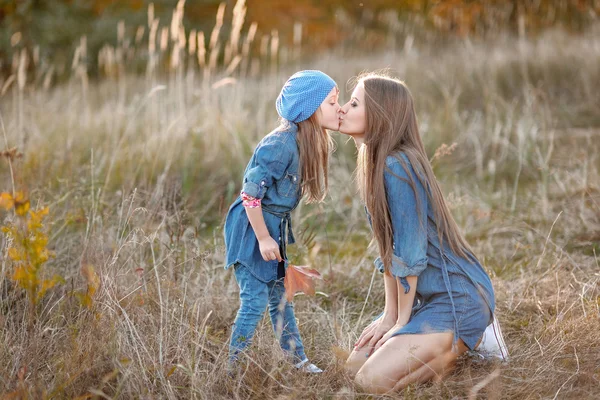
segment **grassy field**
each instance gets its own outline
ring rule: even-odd
[[[343,373],[342,366],[352,344],[365,325],[383,306],[383,283],[371,264],[376,255],[364,214],[353,184],[355,145],[334,132],[338,147],[331,162],[331,191],[324,205],[300,205],[294,215],[298,244],[289,250],[292,262],[310,264],[325,274],[316,297],[296,296],[296,313],[309,357],[326,371],[322,376],[302,376],[285,363],[266,319],[261,324],[240,380],[228,380],[225,369],[228,336],[238,305],[238,290],[231,271],[224,271],[223,220],[228,207],[240,189],[243,170],[258,140],[276,126],[275,99],[285,79],[298,69],[313,68],[327,72],[340,84],[342,101],[348,101],[347,80],[362,71],[388,67],[412,89],[426,146],[456,218],[490,275],[496,292],[497,310],[512,357],[506,366],[463,359],[455,372],[442,382],[410,387],[397,396],[404,398],[596,398],[600,381],[600,148],[600,31],[595,27],[579,36],[554,30],[530,39],[502,35],[486,41],[451,39],[429,45],[408,40],[398,49],[359,55],[344,47],[309,61],[292,63],[255,74],[213,70],[211,77],[196,69],[176,68],[171,72],[135,75],[119,71],[119,63],[105,68],[108,76],[94,81],[74,62],[72,79],[59,85],[44,84],[45,75],[29,76],[24,69],[2,82],[1,110],[3,145],[22,154],[3,153],[0,179],[2,192],[25,191],[33,210],[49,207],[49,213],[36,228],[28,216],[0,210],[1,224],[40,240],[29,256],[38,260],[35,272],[17,277],[19,241],[4,232],[1,237],[0,392],[11,398],[267,398],[366,398]],[[55,275],[63,278],[45,292],[40,282]],[[45,262],[46,247],[54,252]],[[451,152],[438,151],[456,143]]]

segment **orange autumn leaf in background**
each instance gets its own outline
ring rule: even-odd
[[[291,302],[295,293],[302,292],[308,295],[315,295],[315,278],[322,279],[321,275],[318,271],[307,266],[298,266],[289,264],[285,274],[284,283],[286,298],[288,302]]]

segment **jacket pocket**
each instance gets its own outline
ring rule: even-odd
[[[300,181],[298,173],[286,172],[283,178],[276,182],[276,189],[279,196],[290,198],[298,196],[299,187]]]

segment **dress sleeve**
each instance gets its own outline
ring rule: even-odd
[[[257,199],[254,197],[250,196],[246,193],[242,191],[240,194],[242,201],[243,206],[247,208],[256,208],[261,207],[261,199]]]
[[[384,174],[385,189],[393,230],[393,247],[392,264],[389,269],[392,275],[400,278],[406,292],[410,290],[406,276],[418,276],[427,266],[428,261],[427,256],[428,239],[427,234],[427,205],[428,199],[426,190],[420,182],[410,164],[408,158],[404,156],[407,172],[398,159],[389,156],[386,162],[387,167]],[[376,263],[380,271],[384,270],[383,262]],[[414,183],[415,189],[410,185],[411,177]]]
[[[263,199],[267,189],[283,177],[291,158],[290,154],[279,141],[268,141],[261,142],[255,151],[253,158],[251,167],[246,172],[244,176],[243,183],[242,192],[256,199]]]

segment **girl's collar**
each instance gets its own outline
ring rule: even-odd
[[[281,127],[281,131],[283,132],[287,132],[294,133],[298,132],[298,126],[296,123],[286,120],[282,120]]]

